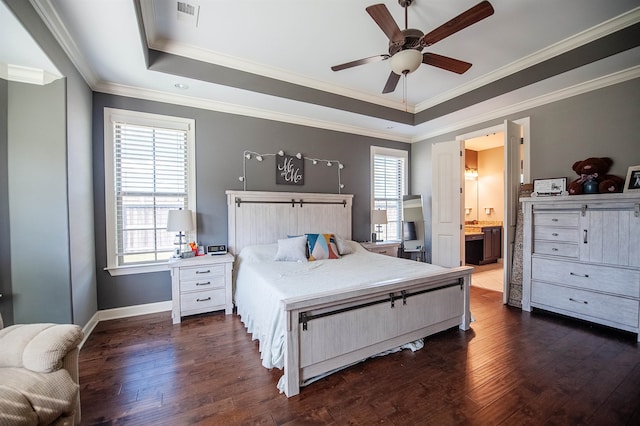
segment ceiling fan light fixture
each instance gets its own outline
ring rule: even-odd
[[[407,49],[398,52],[390,58],[390,64],[393,72],[399,75],[403,75],[411,73],[419,67],[424,57],[420,51],[413,49]]]

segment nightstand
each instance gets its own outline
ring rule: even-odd
[[[360,243],[363,247],[369,251],[377,253],[394,257],[398,257],[398,250],[400,246],[400,242],[396,241],[384,241],[380,242],[364,242]]]
[[[222,255],[208,255],[185,259],[171,259],[168,265],[171,271],[172,289],[172,318],[173,324],[180,323],[182,316],[192,315],[224,309],[227,315],[231,314],[233,309],[232,294],[232,273],[234,258],[230,253]]]

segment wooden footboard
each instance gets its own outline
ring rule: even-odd
[[[287,320],[287,332],[285,346],[285,394],[289,397],[299,394],[301,385],[309,379],[346,366],[374,355],[458,325],[463,330],[468,330],[470,321],[469,298],[470,279],[472,268],[460,266],[426,278],[406,281],[398,280],[382,283],[374,289],[324,295],[310,299],[288,299],[283,302]]]

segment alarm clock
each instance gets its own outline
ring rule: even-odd
[[[213,255],[226,254],[227,252],[227,246],[222,244],[217,244],[219,245],[207,245],[207,254]]]

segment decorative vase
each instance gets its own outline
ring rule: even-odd
[[[594,180],[590,179],[588,179],[583,185],[583,193],[588,194],[595,194],[599,193],[598,182]]]

